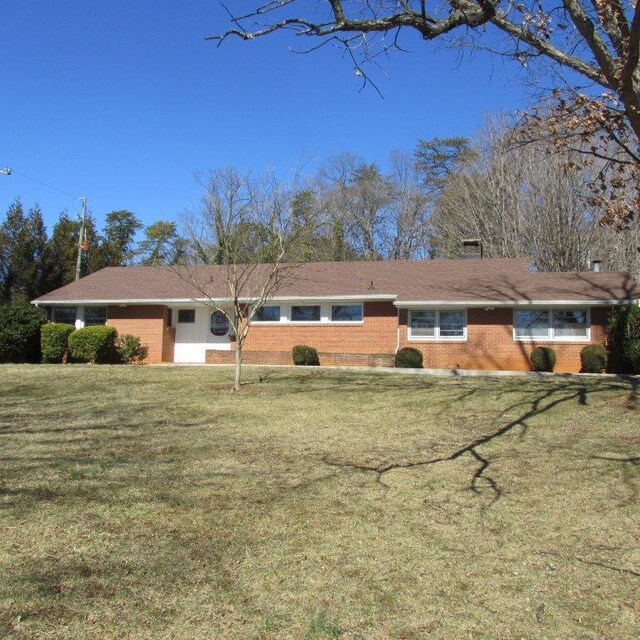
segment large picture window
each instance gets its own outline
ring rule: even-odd
[[[418,340],[430,339],[435,340],[462,340],[466,339],[466,312],[463,310],[409,310],[409,339]]]
[[[514,339],[519,340],[542,340],[569,341],[574,340],[585,341],[589,340],[589,321],[587,309],[529,309],[514,311]]]
[[[539,338],[546,339],[550,337],[549,310],[517,310],[515,313],[515,320],[514,324],[515,330],[515,337],[521,339],[532,339]]]
[[[430,311],[411,311],[409,320],[410,332],[410,337],[415,338],[436,338],[437,312],[429,310]]]
[[[320,305],[306,305],[304,306],[291,306],[291,320],[301,322],[316,322],[320,321]]]
[[[588,339],[587,311],[583,309],[577,309],[575,310],[553,310],[553,332],[556,339]]]

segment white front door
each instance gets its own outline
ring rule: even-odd
[[[206,350],[211,349],[231,350],[231,343],[228,319],[220,312],[216,312],[207,307],[200,307],[188,309],[175,309],[173,313],[175,318],[176,333],[174,353],[174,363],[204,363],[206,358]]]

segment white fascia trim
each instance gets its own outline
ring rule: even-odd
[[[543,300],[483,301],[474,300],[470,301],[450,301],[445,300],[439,301],[418,300],[414,301],[397,301],[393,304],[399,308],[475,308],[498,307],[534,307],[538,306],[545,307],[586,307],[609,306],[619,306],[632,304],[636,304],[638,300],[621,300],[617,299],[611,300]]]
[[[230,298],[211,299],[207,298],[181,298],[179,299],[112,299],[108,300],[98,299],[58,300],[32,301],[35,305],[62,305],[66,306],[75,305],[107,305],[130,304],[148,305],[155,304],[171,305],[198,304],[227,304],[232,302]],[[272,297],[267,300],[265,304],[282,303],[307,303],[332,301],[337,303],[344,302],[391,301],[396,299],[396,294],[378,294],[376,295],[305,296]],[[238,300],[243,303],[255,303],[256,297],[243,297]]]
[[[353,302],[382,301],[393,301],[398,297],[394,294],[378,294],[376,295],[350,295],[328,296],[293,296],[279,297],[275,296],[267,300],[267,304],[276,303],[285,303],[328,302],[328,301],[337,303],[344,302]]]
[[[203,299],[185,298],[183,299],[111,299],[107,300],[103,299],[90,299],[34,301],[33,304],[46,306],[47,305],[59,305],[63,306],[82,305],[103,305],[103,306],[124,304],[151,305],[155,305],[160,304],[164,305],[183,304],[188,304],[192,305],[196,303],[224,302],[224,300],[213,300]]]

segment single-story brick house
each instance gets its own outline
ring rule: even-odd
[[[307,263],[296,268],[296,276],[280,287],[255,318],[243,349],[245,363],[291,364],[291,347],[303,343],[318,349],[322,365],[392,365],[394,352],[407,345],[423,351],[425,368],[530,370],[529,355],[534,345],[552,345],[558,356],[556,371],[577,372],[580,368],[580,350],[588,343],[605,343],[607,317],[612,306],[637,303],[640,295],[633,277],[619,272],[530,273],[525,259],[495,259]],[[198,288],[188,283],[168,267],[109,267],[32,301],[47,309],[49,319],[83,325],[104,323],[140,337],[149,349],[148,362],[232,363],[234,337],[223,314],[206,305],[205,295],[223,306],[228,298],[224,266],[197,266]]]

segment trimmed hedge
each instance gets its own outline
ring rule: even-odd
[[[41,329],[41,338],[42,362],[47,363],[62,363],[68,353],[69,347],[69,335],[75,331],[75,326],[65,323],[47,323]]]
[[[320,364],[318,353],[316,349],[312,347],[304,345],[295,345],[292,350],[292,356],[294,365],[307,366],[319,366]]]
[[[545,372],[552,372],[556,364],[557,358],[555,350],[550,347],[542,346],[538,346],[533,349],[531,353],[530,358],[534,371]]]
[[[127,364],[134,363],[140,363],[148,356],[148,348],[146,345],[142,345],[139,337],[129,334],[123,334],[116,339],[115,348],[123,363]]]
[[[422,352],[415,348],[409,347],[405,347],[397,351],[395,358],[395,367],[400,368],[422,368],[423,364],[423,356]]]
[[[584,347],[580,352],[581,366],[581,371],[585,373],[600,373],[604,372],[607,366],[607,352],[605,346],[601,344],[592,344]]]
[[[82,328],[75,331],[69,336],[69,348],[70,354],[73,360],[81,362],[103,363],[114,360],[115,344],[117,333],[115,327],[101,325]]]
[[[14,302],[0,306],[0,362],[18,363],[23,362],[40,362],[40,329],[45,320],[43,312],[27,302]]]

